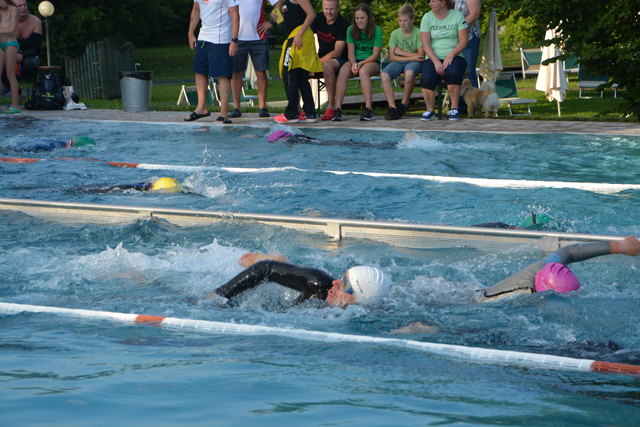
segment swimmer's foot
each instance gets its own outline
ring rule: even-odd
[[[394,335],[419,334],[425,333],[426,334],[433,334],[437,333],[441,330],[436,326],[426,325],[419,321],[416,321],[409,324],[399,328],[390,331],[389,334]]]

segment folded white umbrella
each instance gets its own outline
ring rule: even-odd
[[[565,98],[568,85],[566,75],[564,69],[563,61],[559,60],[545,65],[541,64],[536,84],[536,89],[543,92],[549,101],[557,101],[558,117],[561,116],[560,104]],[[544,62],[545,60],[557,57],[561,54],[558,48],[555,44],[542,47],[542,55],[541,62]],[[545,40],[549,40],[556,37],[555,30],[550,29],[546,31]]]
[[[485,44],[482,55],[482,58],[480,66],[480,75],[486,80],[491,80],[495,81],[503,67],[498,30],[497,18],[495,9],[492,9],[490,16],[488,31],[485,37]]]

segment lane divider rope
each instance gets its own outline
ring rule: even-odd
[[[559,356],[446,344],[423,342],[405,339],[357,335],[298,329],[221,322],[136,314],[20,304],[0,302],[0,313],[8,314],[31,313],[46,313],[85,319],[102,320],[135,324],[148,324],[177,329],[220,334],[253,335],[272,335],[301,340],[337,343],[361,343],[406,348],[447,357],[501,365],[510,365],[531,368],[606,373],[640,376],[640,366]]]

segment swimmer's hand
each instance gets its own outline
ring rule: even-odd
[[[251,253],[252,252],[244,254],[237,262],[240,266],[247,268],[257,262],[265,260],[270,260],[284,262],[290,262],[285,255],[277,254],[271,254]]]
[[[224,307],[227,306],[228,299],[220,295],[215,290],[206,294],[206,298],[210,300],[214,306],[220,307]]]
[[[389,334],[394,335],[419,334],[434,334],[439,332],[440,328],[436,326],[426,325],[419,321],[416,321],[409,324],[399,328],[390,331]]]
[[[624,239],[619,241],[611,241],[610,244],[612,254],[625,254],[629,256],[636,256],[640,254],[640,241],[634,236],[628,236]]]

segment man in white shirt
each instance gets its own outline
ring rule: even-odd
[[[215,120],[227,124],[232,122],[228,117],[228,106],[230,94],[230,80],[232,76],[233,57],[236,53],[237,49],[239,26],[239,0],[194,0],[188,32],[189,47],[196,51],[194,62],[195,83],[198,95],[198,106],[184,121],[193,121],[210,115],[206,101],[206,97],[209,77],[217,78],[220,91],[221,110],[220,116]],[[200,20],[202,24],[197,39],[194,33]]]
[[[259,111],[259,117],[270,117],[269,113],[266,107],[268,81],[267,74],[269,67],[269,46],[267,38],[268,32],[275,24],[274,18],[270,17],[265,22],[264,15],[264,7],[267,2],[272,5],[276,4],[279,0],[242,0],[240,4],[240,25],[238,50],[233,59],[233,68],[232,91],[234,108],[230,114],[232,118],[241,116],[240,106],[243,78],[248,66],[248,58],[250,54],[257,79]]]

